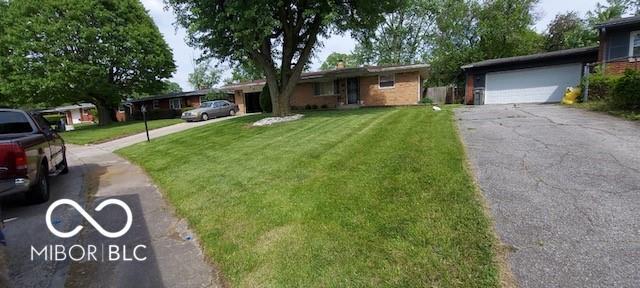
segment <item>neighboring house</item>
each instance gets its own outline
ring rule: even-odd
[[[138,99],[131,99],[127,101],[129,108],[127,112],[135,119],[139,119],[141,116],[141,108],[144,104],[150,116],[154,114],[154,118],[166,118],[179,117],[183,109],[192,108],[197,108],[203,100],[202,100],[207,94],[218,91],[213,89],[204,89],[200,90],[185,92],[179,92],[160,95],[151,96]]]
[[[51,109],[41,111],[42,113],[49,114],[54,114],[56,113],[64,115],[66,123],[71,125],[84,123],[91,122],[95,120],[93,116],[90,112],[91,110],[96,108],[95,105],[88,103],[80,103],[82,104],[64,106],[58,107]]]
[[[295,88],[290,100],[291,107],[295,109],[303,109],[309,106],[332,108],[341,107],[414,105],[420,101],[423,89],[422,84],[429,72],[429,65],[420,64],[412,65],[390,66],[375,67],[371,66],[352,68],[344,68],[338,67],[334,70],[303,73],[299,82]],[[234,101],[239,107],[241,113],[260,112],[259,95],[265,84],[264,79],[250,82],[226,85],[220,89],[234,95]]]
[[[605,74],[621,74],[627,69],[640,69],[640,16],[617,19],[596,26],[599,32],[600,43],[598,57],[598,62],[602,64],[602,67]]]
[[[487,104],[528,103],[548,103],[561,101],[566,88],[580,85],[586,66],[590,67],[599,65],[605,74],[621,74],[627,69],[640,69],[640,16],[613,20],[596,26],[600,34],[600,47],[593,47],[572,49],[515,57],[487,60],[462,66],[466,76],[465,93],[465,103],[478,105]]]

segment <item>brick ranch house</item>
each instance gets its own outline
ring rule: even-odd
[[[193,108],[197,108],[201,103],[203,98],[208,94],[218,92],[218,90],[212,89],[204,89],[193,91],[172,93],[160,95],[151,96],[138,99],[130,99],[121,107],[117,117],[119,121],[124,121],[130,119],[140,119],[141,115],[141,107],[143,106],[147,107],[148,115],[152,115],[152,118],[172,118],[179,117],[184,109]]]
[[[415,64],[413,65],[389,66],[369,66],[353,68],[343,68],[339,66],[334,70],[303,73],[299,83],[296,87],[290,99],[290,106],[295,109],[303,109],[309,106],[324,107],[328,108],[415,105],[420,101],[423,89],[423,81],[429,74],[429,65],[423,64]],[[240,113],[260,112],[259,101],[259,95],[265,84],[265,79],[255,81],[228,85],[221,87],[222,91],[233,94],[233,100],[239,107]]]
[[[465,103],[477,105],[488,104],[528,103],[549,103],[561,101],[566,88],[579,86],[585,73],[594,72],[593,66],[600,66],[604,74],[617,75],[622,73],[627,69],[640,69],[640,16],[617,19],[595,26],[599,33],[599,46],[564,50],[537,54],[482,61],[462,66],[466,76],[465,87]]]

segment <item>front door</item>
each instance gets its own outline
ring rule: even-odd
[[[359,99],[359,85],[358,78],[348,78],[347,81],[347,104],[357,104]]]

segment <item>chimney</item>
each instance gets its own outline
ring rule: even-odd
[[[341,69],[345,68],[345,62],[341,59],[339,60],[338,61],[336,65],[336,69]]]

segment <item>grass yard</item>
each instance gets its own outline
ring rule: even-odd
[[[117,152],[144,168],[162,189],[168,199],[197,232],[206,252],[221,270],[224,278],[234,287],[335,287],[380,286],[397,287],[420,286],[490,287],[499,285],[498,269],[494,259],[494,238],[470,177],[465,168],[465,158],[456,130],[451,107],[437,113],[426,107],[364,109],[345,111],[305,112],[306,117],[301,120],[269,127],[249,127],[250,123],[264,116],[248,116],[197,128],[126,148]]]
[[[145,131],[144,122],[140,121],[130,121],[128,122],[119,122],[110,124],[105,126],[91,125],[76,127],[76,130],[64,132],[60,134],[66,142],[80,145],[101,143],[120,138],[143,132]],[[148,126],[149,130],[155,129],[183,122],[181,119],[162,119],[148,121]]]
[[[592,111],[603,112],[619,117],[629,120],[636,121],[640,121],[640,111],[612,109],[610,105],[604,101],[590,101],[585,103],[579,103],[575,104],[575,107],[583,109],[591,110]]]

